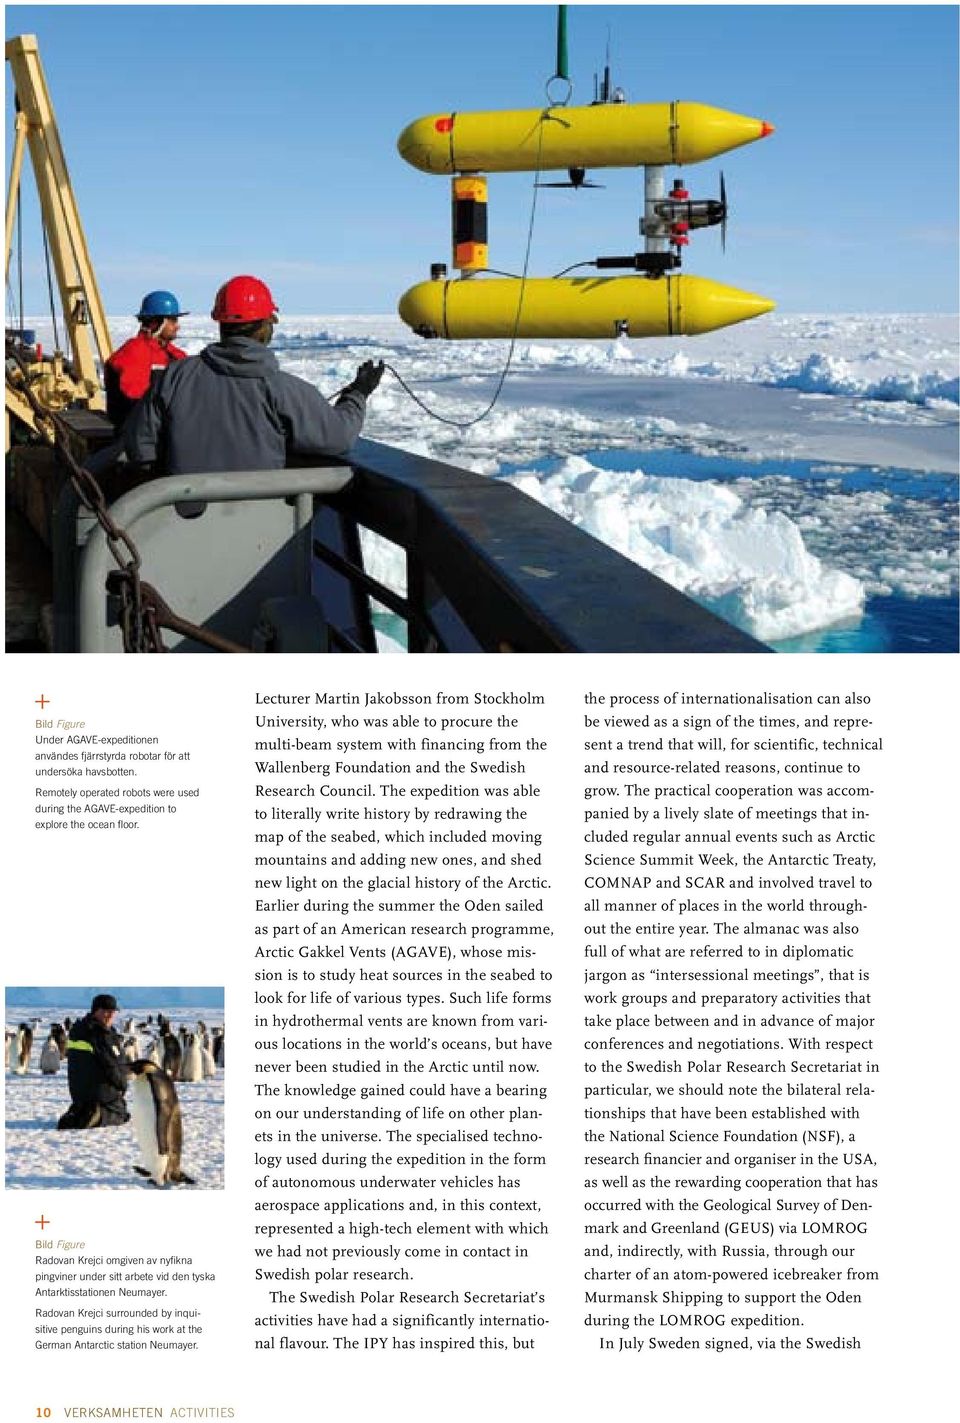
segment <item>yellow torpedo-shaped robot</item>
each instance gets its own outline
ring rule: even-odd
[[[720,200],[693,200],[679,177],[667,192],[665,167],[704,161],[768,135],[773,127],[762,121],[693,102],[627,104],[610,86],[608,66],[596,102],[589,106],[479,113],[454,112],[420,117],[405,128],[397,143],[402,158],[421,171],[452,176],[453,218],[452,260],[461,277],[449,281],[442,263],[431,268],[431,280],[410,288],[399,301],[400,316],[419,335],[449,339],[484,338],[588,338],[696,335],[770,312],[773,301],[701,277],[680,275],[681,256],[692,229],[726,223],[727,205],[722,179]],[[537,278],[480,278],[487,268],[487,173],[568,171],[568,181],[547,186],[585,187],[588,168],[644,167],[643,251],[626,256],[601,257],[578,265],[604,270],[627,267],[634,275]]]

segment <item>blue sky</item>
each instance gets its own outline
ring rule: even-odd
[[[6,987],[5,992],[5,1005],[16,1007],[77,1004],[87,1009],[95,994],[106,992],[115,994],[121,1009],[134,1009],[138,1007],[167,1007],[171,1012],[176,1005],[216,1007],[222,1009],[224,1002],[223,989],[218,987],[124,987],[109,983],[103,986],[78,986]]]
[[[144,289],[169,286],[192,311],[207,312],[219,281],[240,270],[264,276],[287,313],[385,312],[449,250],[449,181],[408,168],[395,151],[396,136],[412,117],[445,110],[539,106],[555,59],[555,6],[8,6],[6,34],[36,33],[108,314],[133,312]],[[733,205],[727,252],[722,256],[716,231],[695,236],[684,270],[765,294],[786,311],[955,311],[957,307],[957,9],[945,6],[587,6],[568,9],[573,103],[589,103],[610,32],[615,79],[633,102],[693,99],[774,123],[775,136],[684,172],[694,196],[714,196],[722,165]],[[540,191],[530,272],[547,276],[573,262],[636,248],[640,173],[625,169],[596,174],[604,191]],[[530,175],[493,175],[490,185],[490,265],[519,270],[530,211]],[[36,220],[25,203],[25,308],[34,315],[45,311]]]

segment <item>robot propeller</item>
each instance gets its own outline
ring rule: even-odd
[[[539,182],[536,186],[544,188],[571,188],[575,189],[588,188],[601,188],[605,186],[586,179],[586,170],[581,167],[571,167],[568,171],[569,176],[567,181],[547,182]]]

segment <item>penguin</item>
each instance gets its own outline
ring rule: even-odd
[[[205,1045],[201,1045],[200,1050],[202,1065],[203,1078],[211,1078],[215,1076],[217,1070],[213,1055],[209,1047]]]
[[[18,1059],[17,1034],[15,1030],[9,1029],[5,1029],[5,1052],[8,1070],[12,1073],[16,1071]]]
[[[131,1065],[130,1107],[133,1127],[144,1165],[133,1167],[137,1174],[149,1178],[158,1188],[171,1183],[194,1185],[196,1181],[183,1173],[181,1167],[182,1137],[182,1116],[174,1082],[168,1073],[146,1060],[141,1060]]]
[[[163,1048],[160,1039],[154,1038],[150,1042],[146,1055],[146,1059],[158,1068],[163,1068]]]
[[[184,1051],[180,1068],[180,1080],[186,1082],[194,1082],[202,1080],[204,1075],[201,1051],[197,1043],[196,1035],[191,1034],[187,1045]]]
[[[59,1071],[61,1064],[61,1053],[56,1039],[51,1028],[50,1035],[46,1041],[41,1052],[40,1061],[41,1072],[45,1075],[54,1075]]]
[[[169,1024],[168,1029],[161,1039],[162,1053],[162,1068],[170,1075],[173,1080],[177,1080],[180,1075],[182,1052],[180,1042],[174,1033],[169,1031]]]
[[[17,1031],[17,1065],[15,1070],[18,1075],[27,1075],[33,1043],[33,1030],[27,1023],[21,1023]]]
[[[50,1033],[57,1045],[61,1058],[65,1058],[67,1054],[67,1034],[62,1024],[58,1023],[51,1023]]]
[[[141,1055],[139,1035],[133,1035],[125,1038],[123,1045],[123,1055],[126,1061],[131,1063],[140,1059]]]
[[[225,1065],[225,1033],[223,1028],[218,1028],[214,1033],[212,1050],[215,1064],[220,1068],[223,1069]]]

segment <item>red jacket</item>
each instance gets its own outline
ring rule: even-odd
[[[173,362],[185,359],[186,352],[171,344],[163,345],[148,333],[141,331],[114,352],[105,365],[104,376],[108,415],[115,425],[122,424],[133,407],[147,391],[153,370],[165,368]]]

